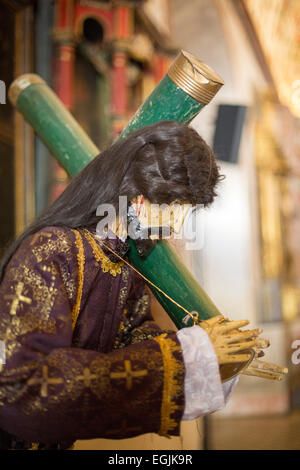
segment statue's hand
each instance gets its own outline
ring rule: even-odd
[[[225,319],[222,315],[219,315],[198,323],[207,333],[213,345],[220,365],[224,364],[248,361],[252,356],[244,352],[246,349],[251,348],[255,350],[255,359],[241,373],[245,375],[249,375],[274,380],[282,380],[284,375],[288,373],[288,369],[279,365],[262,361],[258,358],[264,356],[262,349],[269,347],[270,341],[264,338],[258,338],[262,331],[261,329],[247,330],[241,331],[240,328],[249,324],[249,320],[233,321],[224,321]]]
[[[288,368],[284,367],[272,363],[264,362],[258,359],[254,359],[248,367],[242,371],[242,374],[247,375],[255,376],[268,379],[275,380],[279,380],[279,381],[283,379],[284,375],[288,373]]]
[[[247,320],[233,321],[226,321],[222,315],[218,315],[207,320],[200,322],[199,324],[207,333],[213,345],[219,364],[225,364],[241,362],[247,362],[252,356],[244,351],[250,348],[261,347],[261,342],[257,343],[258,339],[257,337],[263,331],[260,329],[248,330],[242,331],[238,329],[245,326],[250,322]]]

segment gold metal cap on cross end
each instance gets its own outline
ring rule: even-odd
[[[205,105],[209,103],[224,83],[223,79],[210,67],[188,52],[182,50],[170,67],[167,73],[170,79],[178,86],[197,101]]]
[[[38,83],[45,83],[45,82],[39,75],[35,74],[23,74],[17,78],[13,81],[9,88],[8,95],[10,102],[15,106],[16,106],[18,98],[20,94],[24,89],[33,84]]]

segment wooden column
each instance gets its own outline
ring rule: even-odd
[[[154,77],[156,85],[160,82],[167,72],[168,68],[169,68],[170,62],[169,58],[164,55],[160,53],[155,54],[153,70],[154,74]]]
[[[38,6],[36,16],[35,45],[35,72],[45,80],[48,84],[52,85],[53,73],[52,61],[53,53],[52,43],[53,17],[53,12],[54,6],[52,0],[38,0]],[[36,135],[34,144],[35,148],[35,208],[37,217],[48,206],[49,202],[50,191],[52,186],[52,178],[53,160],[47,148]]]
[[[65,105],[67,109],[71,110],[73,106],[74,65],[74,56],[75,48],[73,27],[74,25],[74,0],[56,0],[55,9],[54,32],[54,38],[57,44],[55,71],[55,90],[58,96]],[[69,181],[65,171],[56,161],[54,164],[54,179],[51,194],[51,201],[54,201],[65,189]]]
[[[125,45],[127,41],[133,33],[133,28],[132,9],[127,6],[116,6],[114,9],[114,48],[112,58],[112,119],[112,127],[113,137],[116,138],[125,126],[127,120],[128,104],[128,87],[126,77],[127,61],[128,59]]]

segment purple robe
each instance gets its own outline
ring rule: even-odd
[[[78,439],[108,438],[117,439],[153,432],[164,436],[178,435],[184,404],[184,366],[180,345],[175,332],[164,332],[151,320],[148,295],[143,280],[129,267],[109,252],[95,236],[95,230],[77,230],[54,227],[46,227],[24,240],[7,265],[0,289],[0,339],[5,343],[6,361],[0,368],[0,428],[24,440],[51,443],[63,442],[67,445]],[[117,253],[122,254],[125,245],[118,239],[106,241]]]

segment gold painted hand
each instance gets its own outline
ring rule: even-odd
[[[248,367],[244,369],[241,373],[245,375],[261,377],[262,378],[281,381],[288,372],[288,368],[272,363],[266,362],[257,358],[263,357],[265,353],[261,350],[269,347],[270,343],[268,339],[262,338],[256,338],[256,345],[253,349],[255,350],[255,359],[250,363]]]
[[[271,363],[262,361],[259,359],[254,359],[248,367],[241,372],[242,374],[246,375],[255,376],[272,380],[277,380],[279,381],[283,379],[284,375],[288,373],[288,368],[280,366],[276,364]]]
[[[225,319],[222,315],[218,315],[207,320],[200,322],[199,324],[207,333],[212,343],[218,360],[219,365],[225,364],[246,362],[251,358],[251,354],[244,351],[250,348],[255,348],[257,345],[257,337],[263,331],[260,329],[248,330],[242,331],[238,329],[245,326],[250,322],[247,320],[233,321],[224,321]]]
[[[207,320],[203,321],[199,324],[207,333],[213,345],[220,365],[224,364],[248,361],[252,356],[242,351],[251,347],[255,352],[255,358],[241,374],[255,376],[272,380],[282,380],[284,375],[288,373],[288,369],[279,365],[262,361],[258,358],[264,356],[263,349],[269,347],[270,343],[268,339],[262,338],[258,338],[262,331],[261,329],[247,330],[241,331],[240,328],[249,324],[249,320],[233,321],[224,321],[225,319],[222,315],[218,315]]]

